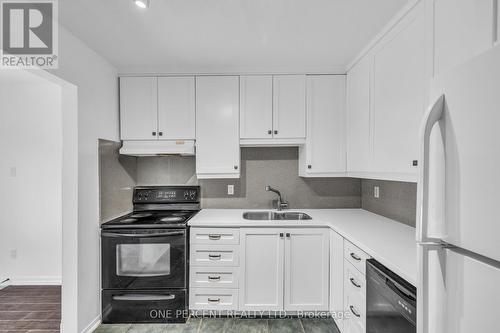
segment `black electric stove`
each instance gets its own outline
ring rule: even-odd
[[[138,187],[134,189],[133,200],[134,212],[102,224],[101,238],[102,256],[102,323],[155,323],[184,322],[188,311],[188,282],[189,230],[186,222],[200,210],[200,190],[198,186],[160,186],[156,187]]]

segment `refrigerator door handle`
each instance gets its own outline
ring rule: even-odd
[[[418,193],[417,215],[417,228],[416,233],[418,242],[435,242],[439,240],[430,238],[428,235],[429,195],[429,173],[430,141],[430,137],[433,126],[442,118],[444,107],[445,96],[441,95],[432,106],[427,111],[421,126],[420,131],[421,146],[420,153],[421,166],[419,174],[419,185],[417,189]]]

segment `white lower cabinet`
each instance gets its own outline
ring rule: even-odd
[[[301,311],[327,311],[329,307],[328,299],[329,291],[329,229],[306,228],[302,229],[294,228],[281,229],[255,228],[242,228],[240,232],[242,250],[240,289],[240,310]]]
[[[240,310],[263,310],[278,311],[283,309],[284,245],[283,237],[284,233],[283,229],[267,228],[241,228],[240,233],[241,247],[242,253],[240,283]]]
[[[333,230],[330,230],[330,313],[335,314],[334,318],[338,328],[343,333],[343,318],[341,313],[344,311],[344,238]]]

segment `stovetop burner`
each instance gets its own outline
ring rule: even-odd
[[[152,214],[150,213],[133,213],[133,214],[129,216],[132,218],[142,218],[152,216]]]

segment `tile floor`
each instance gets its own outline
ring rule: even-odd
[[[150,325],[146,324],[122,325],[102,325],[93,333],[195,333],[339,333],[333,319],[237,319],[215,318],[206,318],[202,319],[196,318],[190,318],[186,324],[168,324]]]

